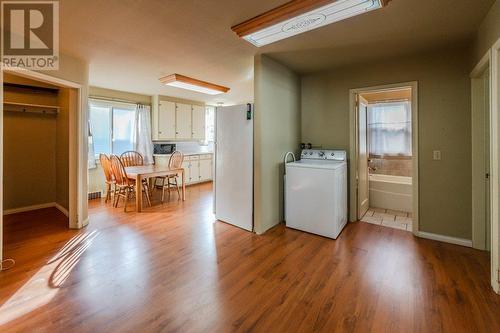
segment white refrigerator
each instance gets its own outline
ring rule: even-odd
[[[222,107],[216,107],[215,146],[215,175],[214,202],[215,216],[219,220],[249,231],[253,231],[253,104]]]

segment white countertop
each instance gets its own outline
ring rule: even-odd
[[[212,154],[214,153],[210,151],[202,152],[193,152],[185,151],[187,152],[181,151],[184,155],[184,156],[201,155],[208,154]],[[153,154],[154,157],[169,157],[172,155],[170,154]]]

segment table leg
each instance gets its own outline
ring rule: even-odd
[[[136,185],[135,183],[136,191],[136,210],[137,212],[141,212],[142,208],[142,178],[140,174],[137,174],[136,179]]]
[[[182,200],[185,201],[186,199],[185,177],[185,171],[183,168],[182,173]]]

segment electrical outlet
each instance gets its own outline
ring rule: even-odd
[[[440,159],[441,161],[441,151],[439,150],[434,150],[433,153],[433,160],[439,161]]]

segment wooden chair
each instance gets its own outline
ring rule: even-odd
[[[179,200],[181,199],[180,189],[178,182],[178,174],[177,174],[166,177],[157,177],[155,180],[155,188],[162,188],[162,204],[164,201],[165,188],[166,190],[167,188],[169,197],[170,197],[170,187],[174,185],[177,191]],[[178,169],[182,168],[182,164],[184,159],[184,155],[179,151],[175,151],[170,157],[168,165],[170,169]],[[157,181],[159,178],[162,182],[161,185],[157,185]],[[173,182],[170,181],[173,180]]]
[[[144,159],[142,155],[139,152],[135,151],[127,151],[123,153],[122,153],[120,157],[121,160],[124,166],[125,167],[136,166],[140,166],[144,165]]]
[[[125,199],[125,203],[124,210],[126,212],[128,200],[133,197],[133,195],[135,192],[135,186],[143,186],[147,201],[149,206],[151,206],[151,203],[149,195],[148,188],[145,184],[136,184],[135,180],[128,177],[124,166],[120,158],[115,155],[111,155],[111,167],[114,177],[116,190],[115,194],[114,207],[118,207],[119,198],[122,197]]]
[[[142,155],[139,152],[135,151],[126,151],[120,155],[120,158],[124,167],[136,166],[140,166],[144,165],[144,159]],[[148,194],[151,194],[151,191],[149,187],[149,180],[147,179],[143,179],[143,183],[148,189]]]
[[[110,158],[106,155],[104,154],[100,154],[99,157],[100,163],[104,173],[105,177],[105,182],[107,187],[107,191],[105,201],[106,204],[111,198],[113,193],[113,195],[114,195],[116,191],[115,182],[113,172],[111,166],[111,162]]]

